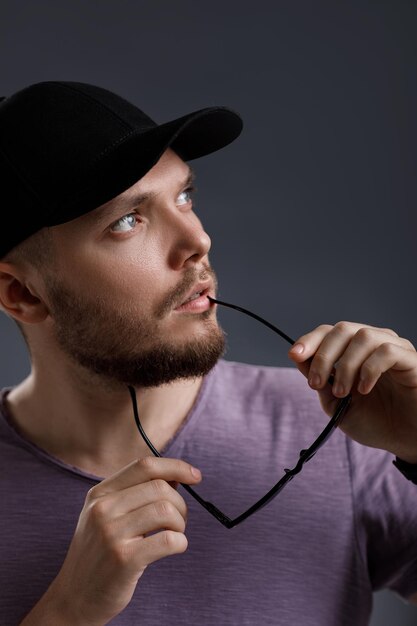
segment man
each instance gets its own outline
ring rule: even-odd
[[[159,624],[367,624],[374,589],[389,587],[412,601],[417,599],[417,519],[415,479],[417,459],[417,354],[412,344],[392,331],[349,322],[321,326],[301,337],[289,354],[315,391],[310,390],[296,370],[257,367],[223,361],[224,337],[216,319],[216,280],[208,258],[210,240],[192,207],[192,173],[186,162],[227,145],[241,133],[240,116],[224,108],[206,109],[159,126],[138,109],[105,89],[78,83],[53,82],[36,84],[4,100],[0,106],[0,145],[3,206],[0,245],[0,302],[3,311],[19,324],[30,351],[32,371],[18,386],[2,389],[0,422],[2,517],[0,600],[2,624],[46,625]],[[224,528],[194,501],[182,498],[177,484],[194,485],[219,508],[238,514],[268,490],[325,423],[315,390],[327,415],[332,415],[340,399],[351,393],[353,399],[340,427],[316,457],[278,498],[231,531]],[[127,385],[134,387],[144,430],[164,458],[155,458],[137,433]]]

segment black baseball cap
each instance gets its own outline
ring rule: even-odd
[[[109,90],[85,83],[58,81],[48,81],[31,85],[0,101],[0,160],[1,200],[0,258],[18,244],[42,228],[64,223],[95,209],[124,191],[145,175],[157,162],[167,148],[171,147],[183,160],[188,161],[211,153],[231,143],[242,131],[242,121],[238,113],[226,107],[205,108],[159,125],[137,107]]]

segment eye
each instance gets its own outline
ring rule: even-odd
[[[123,216],[112,224],[110,228],[111,232],[130,232],[136,226],[137,220],[137,213],[130,213]]]
[[[195,193],[195,187],[191,186],[189,186],[183,191],[179,194],[177,204],[182,205],[188,204],[188,203],[192,202],[192,195],[194,191]]]

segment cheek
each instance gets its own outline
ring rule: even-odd
[[[70,277],[71,282],[76,281],[74,286],[90,295],[95,294],[114,299],[144,299],[152,301],[157,296],[163,282],[164,270],[164,259],[159,246],[152,242],[148,242],[146,248],[138,250],[138,245],[133,244],[133,237],[131,241],[118,242],[98,248],[94,246],[79,251],[70,266],[65,268],[66,275]]]
[[[169,236],[160,229],[149,228],[135,236],[117,240],[111,237],[91,238],[83,238],[79,231],[71,224],[54,227],[54,233],[56,248],[59,252],[58,257],[57,276],[61,276],[63,281],[80,295],[85,294],[86,298],[102,297],[107,300],[132,302],[158,302],[171,287],[167,261]]]

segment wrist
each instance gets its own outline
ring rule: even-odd
[[[32,609],[20,624],[20,626],[66,626],[70,623],[74,626],[81,626],[81,622],[68,621],[68,617],[66,613],[61,610],[60,606],[50,602],[47,598],[43,597]]]
[[[87,621],[82,616],[74,615],[74,602],[58,593],[54,581],[47,591],[20,624],[20,626],[67,626],[71,623],[71,626],[104,626],[104,622],[94,624]]]

